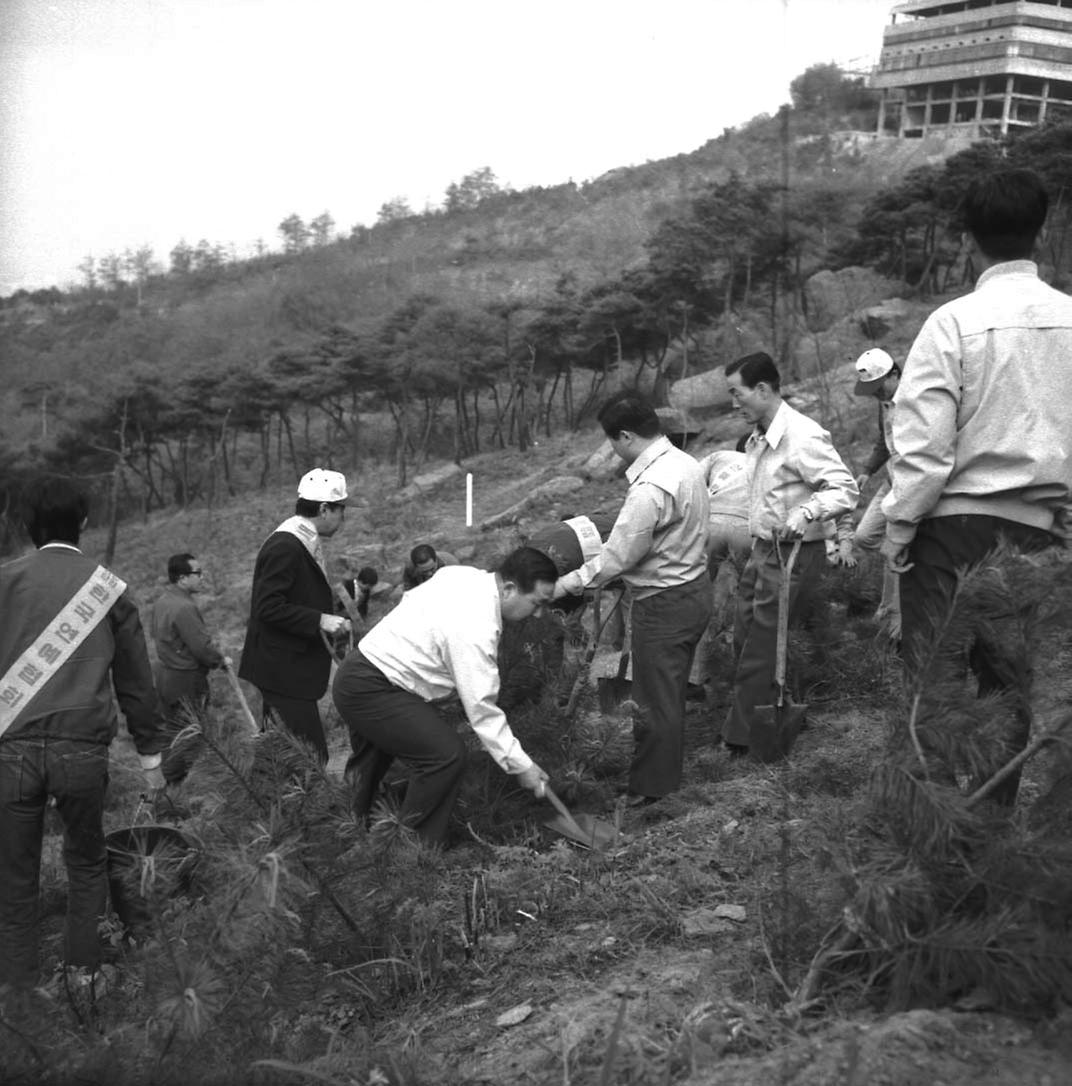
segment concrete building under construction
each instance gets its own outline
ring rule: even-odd
[[[1053,121],[1072,120],[1072,0],[908,0],[892,7],[891,21],[884,31],[881,55],[869,84],[881,92],[878,133],[909,138],[940,134],[978,138]]]

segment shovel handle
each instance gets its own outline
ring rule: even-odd
[[[779,599],[777,627],[775,682],[778,687],[778,707],[784,705],[787,662],[788,629],[791,576],[803,541],[799,536],[795,541],[787,561],[782,562],[781,541],[775,540],[775,547],[781,569],[781,580],[779,588]]]
[[[231,665],[225,662],[223,668],[226,673],[252,731],[253,735],[260,735],[261,728],[253,714],[242,690],[238,679]]]

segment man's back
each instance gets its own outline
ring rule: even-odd
[[[146,646],[137,608],[128,593],[124,593],[23,711],[5,734],[10,738],[40,735],[80,738],[108,744],[115,733],[117,722],[112,693],[113,683],[133,735],[155,731],[156,702]],[[97,563],[70,547],[48,546],[0,567],[0,612],[5,616],[0,626],[0,675],[45,631],[97,568]]]
[[[1049,530],[1055,508],[1066,502],[1072,490],[1072,458],[1067,391],[1072,383],[1072,299],[1039,280],[1033,261],[1011,261],[994,265],[982,274],[974,292],[940,307],[925,323],[908,357],[896,400],[895,439],[899,458],[897,497],[889,506],[903,520],[970,513],[993,515]]]

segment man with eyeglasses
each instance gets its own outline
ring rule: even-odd
[[[188,713],[203,714],[209,702],[208,670],[231,664],[212,641],[194,596],[204,590],[204,571],[200,562],[191,553],[181,553],[169,557],[167,569],[169,584],[153,605],[150,626],[158,661],[154,674],[158,693],[172,736],[189,722]],[[164,760],[164,776],[168,784],[176,784],[187,776],[191,759],[173,751]]]

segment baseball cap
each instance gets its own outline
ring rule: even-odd
[[[356,505],[355,499],[348,497],[346,478],[342,473],[322,468],[314,468],[303,476],[299,482],[297,494],[298,498],[316,502],[326,502],[335,504]]]
[[[895,364],[891,356],[885,351],[879,348],[871,348],[861,354],[855,363],[858,379],[854,389],[854,394],[858,396],[869,396],[878,391],[884,378],[893,368]]]

